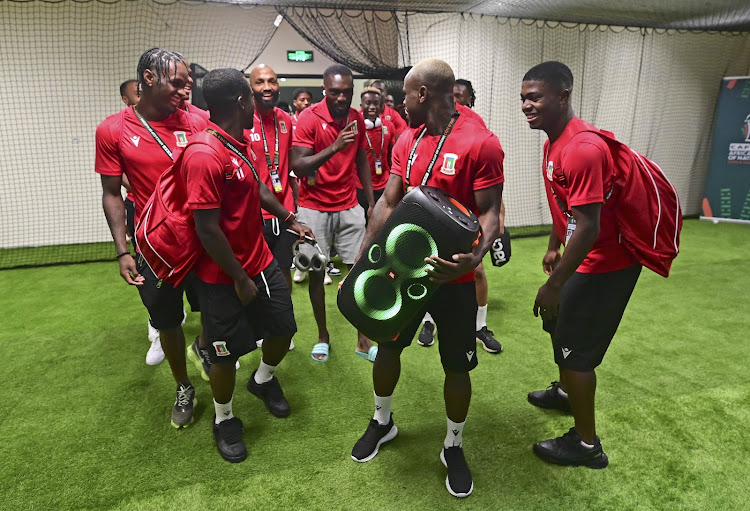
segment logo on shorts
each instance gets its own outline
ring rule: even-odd
[[[549,181],[553,181],[553,171],[554,167],[552,161],[548,161],[547,170],[547,178]]]
[[[444,153],[444,159],[443,164],[440,170],[442,174],[451,175],[455,175],[456,170],[455,165],[459,155],[452,153]]]
[[[284,122],[283,120],[279,122],[280,128],[281,133],[287,133],[287,127],[285,121]]]
[[[465,353],[467,354],[466,355],[468,360],[470,363],[473,357],[475,352],[473,351],[469,351]]]
[[[226,341],[216,341],[212,343],[215,349],[216,353],[216,355],[220,357],[229,356],[230,354],[229,350],[228,350]]]
[[[174,134],[176,139],[176,143],[177,147],[186,147],[188,143],[187,138],[187,136],[186,132],[182,131],[175,131]]]
[[[562,348],[561,348],[564,359],[565,359],[569,356],[572,351],[572,350],[569,349],[564,347]]]

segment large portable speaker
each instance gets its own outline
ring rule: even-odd
[[[425,270],[430,267],[423,259],[434,255],[449,261],[454,254],[470,251],[480,234],[478,218],[456,199],[440,189],[427,186],[419,186],[408,192],[375,236],[371,245],[367,247],[342,284],[337,297],[338,307],[347,320],[370,339],[380,342],[393,340],[435,292],[440,285],[430,281]]]

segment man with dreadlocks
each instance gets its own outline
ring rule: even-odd
[[[181,325],[183,318],[183,289],[160,282],[140,256],[137,264],[127,248],[124,206],[120,190],[124,174],[130,183],[135,198],[135,223],[155,188],[158,177],[171,165],[177,148],[186,146],[188,136],[207,127],[205,121],[180,109],[181,102],[187,98],[186,88],[189,81],[188,66],[180,54],[159,48],[153,48],[146,51],[139,60],[137,74],[141,95],[139,103],[107,118],[97,127],[95,171],[101,175],[103,208],[115,245],[120,274],[128,284],[137,286],[143,303],[148,310],[151,325],[160,332],[160,342],[178,386],[176,400],[172,413],[172,425],[178,428],[192,423],[195,390],[187,375],[185,356],[185,340]]]

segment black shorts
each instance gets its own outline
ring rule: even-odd
[[[192,311],[199,311],[197,294],[195,288],[195,277],[191,274],[176,288],[169,283],[163,282],[159,285],[159,280],[139,253],[136,258],[137,263],[136,267],[139,274],[144,276],[145,282],[138,289],[142,302],[149,312],[150,320],[153,327],[159,330],[164,330],[180,327],[184,317],[183,290],[187,296]]]
[[[232,361],[256,349],[256,340],[274,337],[291,338],[297,331],[290,290],[277,262],[273,260],[270,265],[258,275],[252,278],[258,289],[255,299],[244,307],[235,293],[234,284],[212,284],[196,279],[201,309],[204,332],[209,348],[208,352],[212,362],[223,361]]]
[[[134,239],[135,225],[134,219],[135,209],[134,202],[125,198],[124,203],[126,215],[126,225],[128,236],[132,239]]]
[[[476,352],[476,319],[477,307],[475,282],[454,284],[443,284],[430,299],[423,309],[404,328],[396,341],[379,342],[379,349],[404,348],[410,345],[421,324],[425,312],[429,312],[437,325],[439,351],[444,369],[458,373],[468,372],[475,368],[478,363]]]
[[[543,327],[552,337],[555,361],[561,368],[578,371],[591,371],[601,364],[603,358],[618,327],[641,271],[640,264],[619,271],[596,274],[574,273],[563,286],[561,292],[558,317],[554,320],[543,322]]]
[[[293,257],[293,245],[300,237],[287,231],[285,227],[281,226],[277,218],[272,219],[265,219],[263,222],[263,235],[274,257],[279,264],[280,268],[287,269],[291,268]]]

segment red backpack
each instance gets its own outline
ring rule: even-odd
[[[166,170],[159,178],[154,191],[143,209],[135,231],[136,242],[141,255],[160,282],[165,281],[175,286],[179,285],[191,271],[205,250],[195,230],[193,215],[188,205],[186,180],[182,170],[183,157],[188,147],[198,144],[211,146],[220,156],[225,154],[222,143],[215,137],[206,132],[200,132],[191,136],[188,144],[178,156],[173,165]]]
[[[615,214],[622,242],[635,258],[643,265],[662,276],[668,277],[672,262],[679,252],[679,237],[682,226],[682,217],[679,198],[675,188],[657,164],[615,139],[613,133],[603,130],[587,130],[600,136],[608,144],[614,163],[614,179],[612,187],[605,198],[605,202],[616,200]]]

